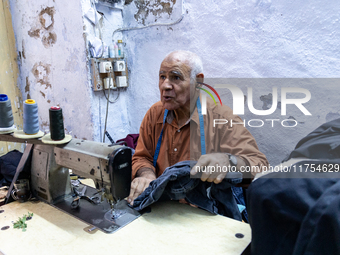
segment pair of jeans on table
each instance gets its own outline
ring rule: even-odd
[[[195,205],[214,214],[218,214],[242,221],[242,216],[233,193],[232,187],[236,184],[242,181],[242,173],[228,173],[226,177],[222,182],[218,184],[207,182],[203,182],[198,178],[191,178],[190,173],[191,167],[197,163],[193,161],[182,161],[166,169],[163,174],[153,181],[150,184],[141,195],[134,200],[133,208],[139,211],[159,200],[164,200],[168,199],[173,200],[177,200],[184,199],[191,204]]]

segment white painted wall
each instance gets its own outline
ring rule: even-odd
[[[185,16],[181,23],[170,27],[154,27],[143,30],[125,32],[124,37],[127,42],[128,52],[134,57],[129,59],[132,72],[129,91],[131,100],[128,108],[131,118],[135,120],[136,126],[141,123],[143,115],[148,108],[159,99],[157,84],[159,65],[166,54],[173,50],[181,49],[193,51],[203,58],[205,76],[211,78],[320,78],[325,77],[329,78],[340,77],[340,52],[338,52],[340,24],[339,16],[340,6],[336,1],[295,1],[289,0],[281,1],[259,0],[255,1],[222,1],[211,0],[203,1],[189,0],[184,3]],[[339,102],[340,84],[333,84],[322,82],[311,84],[298,85],[295,87],[305,87],[312,93],[312,99],[306,106],[311,113],[312,117],[305,116],[296,108],[288,108],[288,113],[286,117],[293,116],[299,123],[296,128],[286,128],[265,126],[261,128],[249,128],[256,139],[261,151],[265,153],[271,164],[277,164],[293,149],[299,140],[324,122],[340,117],[340,106]],[[254,87],[254,105],[260,110],[263,104],[259,97],[271,93],[271,86]],[[138,11],[132,2],[129,6],[130,10],[124,18],[129,25],[135,25],[137,21],[131,22],[134,18],[132,14]],[[223,96],[222,101],[232,107],[230,94],[223,90],[218,90]],[[181,2],[177,1],[175,5],[176,9],[172,15],[172,20],[176,20],[180,15]],[[247,112],[242,118],[247,120],[259,118]],[[285,119],[278,110],[270,117]],[[147,24],[154,23],[156,19],[149,13]],[[247,95],[246,86],[241,86],[242,91]],[[134,110],[135,105],[139,106],[139,112]],[[162,18],[168,18],[165,13]]]
[[[123,26],[122,10],[110,8],[99,4],[97,4],[95,9],[105,15],[99,20],[99,24],[96,28],[87,18],[83,18],[86,37],[90,35],[100,37],[102,34],[101,38],[106,46],[110,45],[112,42],[112,34],[114,30]],[[126,89],[120,89],[120,93],[118,101],[113,104],[109,104],[109,109],[107,125],[107,130],[111,136],[115,141],[126,136],[130,132],[133,121],[130,120],[126,105],[129,98]],[[92,91],[90,95],[91,97],[91,114],[94,127],[93,139],[96,141],[103,141],[103,135],[104,131],[107,101],[104,95],[103,91],[94,92]],[[85,14],[91,6],[91,1],[87,0],[82,0],[82,4],[83,14]],[[118,91],[111,90],[110,95],[110,100],[114,101],[118,94]],[[90,87],[93,85],[89,75],[88,83]],[[87,58],[90,59],[91,57],[90,53],[88,52]],[[104,141],[108,142],[107,137]]]
[[[80,1],[67,1],[63,0],[47,1],[37,0],[39,1],[10,1],[13,25],[15,34],[18,53],[18,61],[20,73],[17,86],[21,89],[23,100],[27,99],[28,95],[38,103],[41,131],[49,131],[49,108],[57,104],[63,109],[65,132],[72,132],[73,137],[92,139],[93,133],[93,124],[91,120],[91,106],[90,95],[91,91],[88,82],[88,73],[85,44],[83,36],[83,25]]]
[[[129,77],[129,88],[121,93],[118,102],[109,106],[108,130],[114,140],[125,137],[129,133],[137,133],[144,114],[151,105],[159,100],[158,81],[158,72],[161,61],[168,52],[179,49],[189,50],[197,53],[203,59],[205,76],[209,78],[332,78],[340,76],[340,59],[338,50],[340,25],[339,17],[340,5],[335,1],[301,1],[283,0],[223,1],[209,0],[205,1],[189,0],[183,4],[184,17],[181,23],[167,27],[154,27],[117,34],[115,39],[121,36],[126,43],[127,61],[130,70]],[[57,9],[54,18],[54,31],[57,36],[57,42],[48,48],[44,47],[40,38],[35,38],[28,35],[28,31],[39,25],[38,14],[47,4],[42,1],[21,3],[11,0],[13,21],[17,42],[17,48],[20,52],[25,48],[25,58],[19,59],[21,71],[20,87],[25,96],[26,76],[30,83],[29,95],[39,101],[39,108],[59,103],[64,109],[66,127],[79,137],[101,141],[104,126],[106,107],[106,100],[101,92],[93,92],[87,63],[88,59],[82,32],[93,33],[93,29],[88,20],[81,18],[85,7],[90,4],[90,0],[73,1],[57,0],[49,3]],[[249,128],[257,140],[260,148],[267,156],[271,164],[277,164],[293,149],[298,140],[324,122],[340,116],[338,97],[340,89],[338,85],[308,84],[304,86],[312,93],[312,99],[307,106],[313,116],[309,117],[302,116],[296,108],[288,117],[293,116],[300,124],[295,129],[269,128]],[[97,4],[98,10],[105,14],[103,21],[103,39],[106,44],[110,43],[113,30],[122,26],[127,27],[141,26],[149,24],[175,22],[182,14],[182,2],[171,0],[151,0],[148,6],[143,6],[143,1],[135,1],[126,6],[123,13]],[[51,72],[48,77],[51,87],[42,86],[37,82],[31,70],[34,65],[40,62],[50,65]],[[264,104],[258,97],[271,93],[269,87],[257,87],[255,93],[254,105],[260,108]],[[230,95],[225,91],[220,91],[223,96],[223,102],[232,106]],[[48,110],[40,115],[42,123],[48,121]],[[255,118],[247,110],[244,119]],[[277,111],[275,116],[283,119]],[[246,86],[241,89],[246,95]],[[112,92],[111,97],[115,96],[117,92]]]

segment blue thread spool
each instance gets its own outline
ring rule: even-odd
[[[11,101],[10,100],[6,94],[0,94],[0,128],[7,128],[12,127],[14,123],[11,105]]]
[[[30,135],[35,134],[39,132],[39,123],[38,110],[38,106],[34,99],[28,99],[24,102],[23,121],[23,129],[24,133]]]

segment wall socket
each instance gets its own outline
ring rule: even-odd
[[[121,61],[116,61],[114,64],[114,71],[119,72],[124,72],[126,68],[125,66],[125,62],[120,60]]]
[[[99,72],[102,73],[107,73],[112,72],[112,63],[110,62],[100,62],[99,65]]]

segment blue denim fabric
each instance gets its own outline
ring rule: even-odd
[[[204,182],[197,178],[190,178],[190,174],[191,166],[195,165],[196,162],[190,161],[182,161],[166,169],[162,175],[150,183],[149,187],[138,197],[134,201],[133,208],[139,211],[159,200],[161,197],[169,199],[177,200],[185,198],[190,203],[208,211],[214,214],[218,214],[233,218],[237,220],[243,220],[239,210],[231,188],[236,184],[241,182],[242,180],[240,173],[228,173],[227,177],[219,184]]]
[[[243,188],[241,187],[232,187],[232,192],[235,198],[239,208],[243,216],[245,221],[248,222],[248,214],[246,208],[245,200],[243,192]]]

